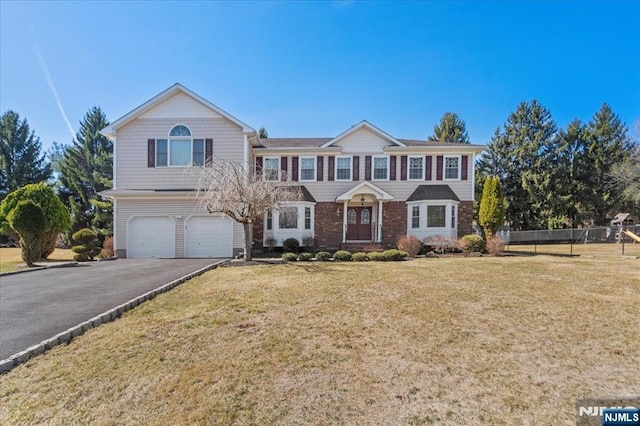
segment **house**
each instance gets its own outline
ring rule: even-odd
[[[101,130],[114,142],[114,171],[113,188],[103,194],[114,200],[114,245],[118,256],[138,258],[209,257],[230,257],[242,251],[243,241],[242,227],[223,214],[209,214],[199,209],[195,193],[199,181],[194,168],[217,158],[249,164],[266,179],[285,185],[299,186],[303,197],[300,201],[282,206],[279,210],[267,212],[262,221],[254,225],[253,238],[256,246],[274,244],[279,247],[286,238],[297,238],[301,243],[313,239],[316,246],[334,248],[368,244],[372,247],[391,247],[400,235],[411,234],[421,239],[436,235],[455,237],[470,233],[474,192],[474,157],[483,150],[481,146],[397,139],[367,121],[362,121],[332,138],[260,138],[253,128],[179,84],[176,84]]]

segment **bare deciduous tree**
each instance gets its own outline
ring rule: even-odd
[[[268,210],[279,208],[283,203],[300,201],[302,197],[299,187],[293,186],[286,186],[279,182],[269,181],[263,178],[262,174],[255,172],[241,163],[215,159],[212,163],[200,169],[198,197],[200,198],[199,206],[211,213],[223,213],[243,226],[244,234],[244,256],[245,262],[251,260],[251,228],[254,222],[263,216]]]

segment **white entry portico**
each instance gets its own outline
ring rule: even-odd
[[[342,242],[354,241],[381,242],[382,238],[383,203],[392,200],[393,196],[368,181],[364,181],[337,197],[335,201],[342,204],[343,222],[343,233]]]

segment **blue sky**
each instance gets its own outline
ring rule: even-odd
[[[47,149],[53,141],[68,143],[87,109],[98,104],[112,122],[177,81],[253,127],[265,126],[272,137],[330,137],[365,119],[396,137],[425,139],[445,111],[457,112],[465,121],[473,143],[484,144],[522,100],[539,99],[562,127],[576,117],[587,122],[605,101],[631,127],[640,117],[640,1],[573,2],[361,2],[353,1],[289,2],[36,2],[1,0],[0,7],[0,112],[12,109],[27,119]]]

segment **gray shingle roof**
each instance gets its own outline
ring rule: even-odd
[[[449,200],[460,201],[456,194],[452,190],[448,185],[419,185],[416,189],[409,197],[406,201],[439,200]]]
[[[300,190],[302,197],[302,201],[316,203],[315,199],[308,190],[305,186],[287,186],[287,188],[298,189]]]
[[[262,147],[269,148],[310,148],[319,147],[334,139],[332,138],[262,138],[261,140]],[[468,144],[454,143],[444,143],[435,141],[431,141],[410,139],[396,139],[407,146],[413,146],[417,147],[424,146],[469,146]]]

